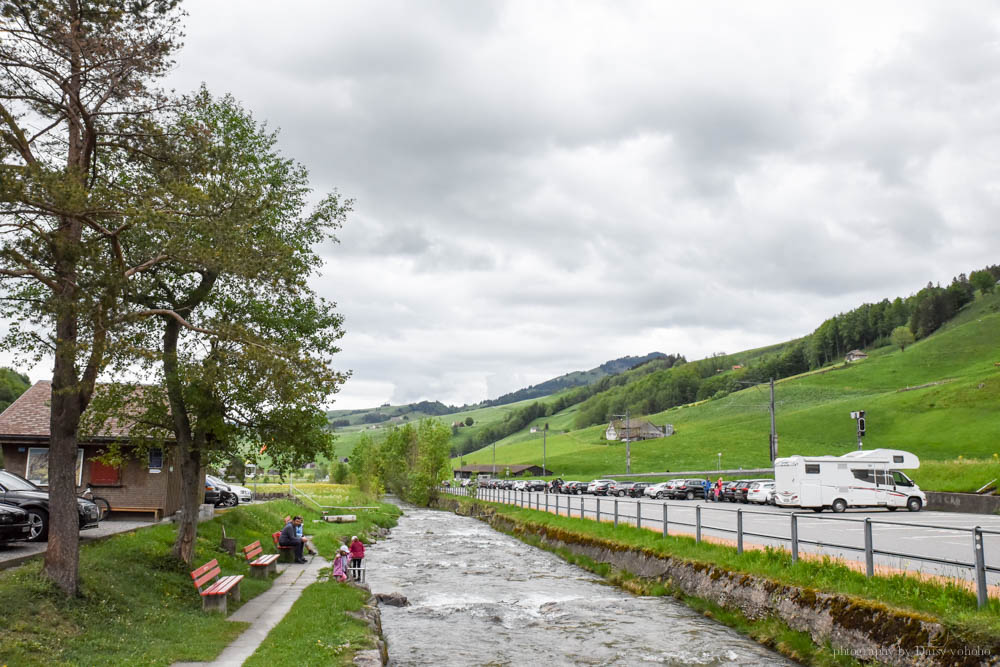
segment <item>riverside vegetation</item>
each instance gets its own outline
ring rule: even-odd
[[[187,567],[169,555],[177,526],[159,524],[80,546],[81,595],[66,598],[41,573],[38,559],[0,573],[0,637],[0,665],[168,665],[176,661],[210,661],[247,626],[225,620],[221,615],[203,613]],[[378,510],[357,512],[358,522],[352,524],[312,523],[321,513],[286,500],[240,506],[200,525],[194,552],[198,565],[216,557],[224,573],[245,573],[247,568],[239,548],[259,539],[270,552],[271,535],[287,514],[302,514],[322,556],[331,558],[336,548],[355,533],[367,542],[375,527],[392,527],[401,511],[393,505],[383,504],[354,488],[325,485],[308,489],[321,503],[378,506]],[[355,588],[318,582],[309,588],[248,664],[350,664],[354,652],[373,646],[364,623],[337,612],[358,610],[364,601]],[[244,578],[241,587],[243,603],[271,587],[272,579]],[[223,526],[227,536],[236,539],[237,550],[235,558],[219,548]],[[315,609],[322,609],[326,627],[316,626]]]

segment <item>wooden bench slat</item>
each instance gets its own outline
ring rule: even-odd
[[[232,575],[221,578],[206,590],[201,592],[201,595],[224,595],[226,594],[243,579],[243,575]]]
[[[263,555],[258,558],[250,563],[251,566],[268,566],[278,560],[279,556],[276,554],[271,554],[269,555]]]

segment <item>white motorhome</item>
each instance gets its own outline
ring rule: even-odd
[[[794,456],[775,459],[775,501],[778,506],[810,508],[818,512],[829,506],[834,512],[842,512],[849,507],[884,507],[892,511],[904,506],[910,511],[919,511],[926,503],[926,494],[900,470],[919,468],[919,458],[912,453],[891,449],[874,449],[850,452],[841,456]]]

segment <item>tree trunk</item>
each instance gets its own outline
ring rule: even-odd
[[[177,440],[177,451],[182,480],[181,507],[177,536],[172,551],[173,556],[189,565],[193,564],[202,478],[201,473],[201,451],[193,440],[191,423],[179,375],[177,353],[180,325],[172,318],[167,318],[163,338],[163,360],[165,381],[175,436]]]
[[[56,351],[51,394],[50,439],[48,470],[49,474],[49,532],[43,572],[66,594],[72,596],[78,593],[79,531],[79,517],[76,498],[77,431],[83,408],[74,366],[76,335],[76,321],[71,308],[69,313],[60,316],[57,325],[57,336],[60,344]]]
[[[197,534],[197,523],[201,494],[201,453],[199,449],[192,447],[189,440],[185,439],[184,445],[178,444],[178,461],[180,466],[182,481],[181,508],[177,536],[172,551],[172,555],[192,567],[194,560],[194,551]]]

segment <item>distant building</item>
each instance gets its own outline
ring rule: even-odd
[[[627,423],[623,420],[612,420],[606,430],[606,440],[626,440],[632,441],[667,437],[672,435],[674,431],[672,424],[666,424],[662,426],[657,426],[646,420],[629,419]]]
[[[864,352],[860,350],[856,349],[847,353],[845,357],[845,362],[850,363],[855,361],[867,359],[868,355]]]

